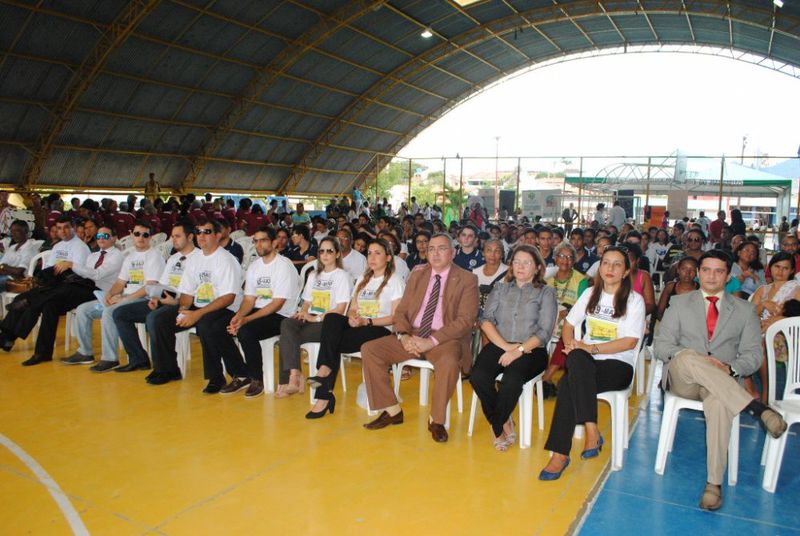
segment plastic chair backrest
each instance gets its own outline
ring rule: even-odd
[[[240,245],[246,253],[254,247],[252,237],[244,236],[240,236],[233,239],[236,243]]]
[[[309,271],[313,269],[316,265],[316,261],[310,261],[303,266],[300,272],[299,283],[299,290],[298,303],[302,306],[302,295],[307,279]]]
[[[160,232],[151,237],[151,246],[155,246],[159,245],[163,243],[167,240],[167,236],[165,232]]]
[[[173,245],[172,241],[166,241],[157,245],[156,248],[160,253],[165,260],[169,258]]]
[[[41,260],[43,266],[45,265],[50,255],[50,250],[36,254],[31,260],[28,270],[27,275],[32,276],[36,267],[37,263]]]
[[[244,230],[237,230],[230,233],[230,238],[235,241],[239,238],[246,236],[246,234]]]
[[[767,353],[768,383],[768,404],[773,404],[776,399],[776,364],[774,342],[778,333],[783,333],[786,340],[788,355],[786,366],[786,380],[782,400],[800,400],[800,394],[796,392],[800,387],[800,367],[797,359],[800,354],[800,317],[792,317],[779,320],[772,324],[767,330],[765,338]]]

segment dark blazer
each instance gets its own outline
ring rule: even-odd
[[[443,327],[431,334],[440,344],[453,340],[459,341],[461,347],[460,364],[463,372],[468,373],[472,365],[471,335],[478,311],[478,282],[476,275],[451,264],[443,295]],[[393,326],[396,333],[414,333],[413,323],[421,308],[431,275],[432,268],[427,264],[412,271],[408,278],[404,294],[394,313]]]

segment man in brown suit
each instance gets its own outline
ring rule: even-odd
[[[404,295],[394,314],[394,334],[365,343],[361,349],[366,387],[371,409],[384,409],[377,419],[363,426],[371,431],[403,422],[403,414],[391,386],[388,370],[390,365],[410,359],[421,358],[432,363],[435,375],[429,429],[435,442],[445,442],[449,438],[444,426],[447,405],[460,378],[459,372],[468,373],[472,364],[472,356],[470,347],[471,333],[478,311],[478,292],[477,277],[452,263],[455,252],[449,234],[439,233],[432,236],[428,245],[428,264],[415,269],[409,277]]]

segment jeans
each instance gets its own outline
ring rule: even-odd
[[[154,312],[149,308],[147,300],[138,300],[131,303],[126,303],[114,309],[112,316],[118,332],[119,337],[128,356],[128,363],[137,365],[149,363],[149,359],[148,354],[143,347],[135,324],[140,323],[146,323],[149,315]],[[152,340],[150,353],[152,354]]]
[[[93,356],[92,329],[93,320],[101,319],[102,345],[101,359],[105,361],[118,361],[119,334],[112,316],[115,310],[124,305],[137,302],[146,302],[145,298],[132,301],[125,301],[103,308],[99,301],[95,300],[81,304],[76,310],[75,326],[79,344],[78,352],[87,356]]]

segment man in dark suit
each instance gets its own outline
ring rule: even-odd
[[[673,296],[662,322],[654,345],[656,357],[666,362],[662,380],[663,387],[680,397],[702,401],[706,420],[707,464],[707,483],[699,506],[704,509],[716,511],[722,504],[721,485],[727,461],[727,451],[733,419],[744,410],[759,419],[769,434],[777,438],[786,431],[787,424],[777,412],[750,396],[738,380],[759,370],[762,359],[760,323],[752,304],[724,292],[724,287],[731,269],[732,260],[726,253],[712,249],[701,256],[699,268],[700,289],[691,293]]]
[[[394,334],[371,341],[361,347],[366,388],[371,409],[384,409],[379,417],[364,426],[371,431],[403,422],[403,414],[390,384],[389,366],[413,358],[424,358],[432,363],[435,375],[429,429],[435,442],[446,442],[448,437],[445,425],[447,405],[460,378],[460,372],[468,373],[472,364],[472,356],[470,347],[471,333],[478,311],[478,293],[477,276],[453,264],[454,250],[450,236],[440,232],[431,237],[427,250],[428,264],[415,269],[409,277],[405,292],[394,314]]]

